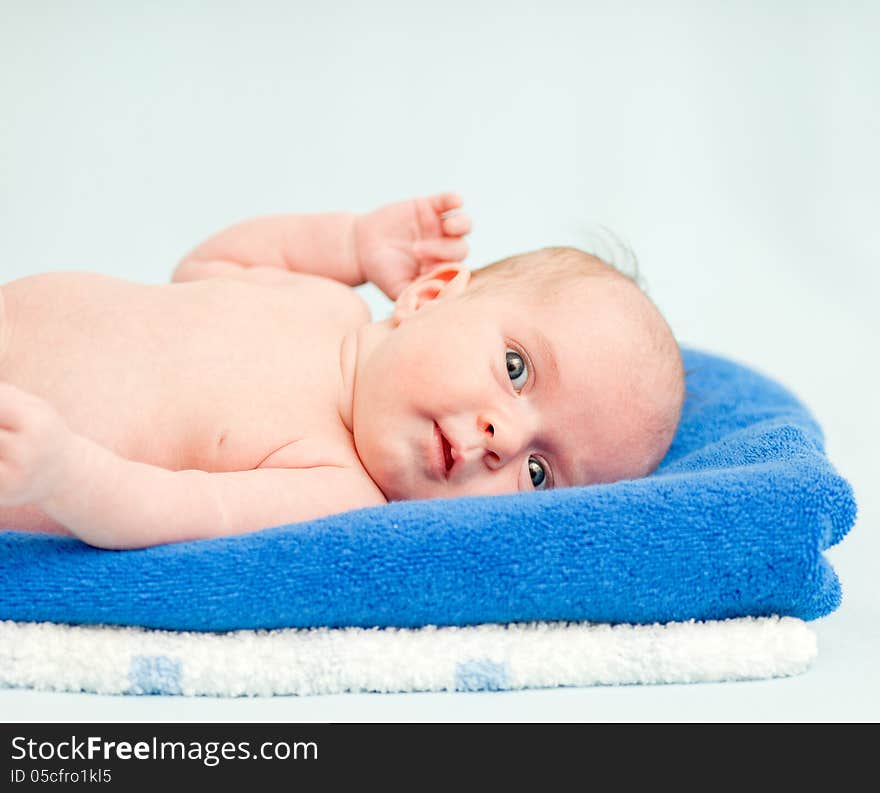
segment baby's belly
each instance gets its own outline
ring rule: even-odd
[[[44,397],[62,414],[70,428],[127,458],[176,470],[196,468],[213,472],[253,469],[278,448],[311,434],[331,413],[320,411],[331,392],[332,366],[325,358],[332,347],[295,337],[301,328],[289,319],[291,309],[267,289],[254,304],[252,285],[222,280],[151,287],[92,273],[51,273],[10,282],[2,287],[6,305],[6,348],[0,363],[0,379]]]

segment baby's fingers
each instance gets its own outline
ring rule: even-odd
[[[0,429],[11,430],[19,429],[23,421],[25,407],[31,398],[30,394],[8,383],[0,382]]]
[[[7,383],[0,383],[0,431],[12,436],[22,433],[31,437],[49,436],[55,434],[64,426],[64,422],[54,407],[41,397]]]
[[[464,213],[458,213],[442,219],[441,223],[444,234],[448,236],[462,236],[467,234],[471,231],[472,223],[470,216]]]
[[[427,197],[431,207],[438,215],[458,208],[463,205],[463,199],[458,193],[452,192],[446,192]]]
[[[465,260],[468,252],[468,245],[465,240],[455,237],[444,237],[444,238],[421,240],[414,244],[415,254],[420,264],[433,264],[443,262],[453,262]]]

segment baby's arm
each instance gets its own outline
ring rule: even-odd
[[[221,275],[235,275],[244,268],[266,270],[289,271],[319,275],[353,286],[365,283],[355,248],[355,212],[274,215],[245,221],[217,233],[198,246],[181,261],[172,277],[172,281],[186,281]]]
[[[351,468],[328,466],[300,469],[270,468],[231,472],[211,473],[195,469],[175,471],[128,460],[81,436],[76,436],[69,452],[76,461],[61,485],[39,507],[82,540],[102,548],[125,549],[244,533],[279,525],[313,519],[348,510],[385,503],[377,487]]]
[[[192,470],[174,471],[129,460],[69,429],[53,407],[39,397],[0,382],[0,506],[35,505],[86,543],[105,548],[127,549],[252,531],[292,522],[307,520],[361,507],[386,503],[380,491],[364,473],[348,467],[327,465],[304,469],[271,468],[219,473]]]
[[[394,300],[415,277],[443,263],[462,261],[467,253],[467,245],[463,238],[471,229],[470,217],[454,210],[461,208],[462,200],[456,193],[442,193],[393,203],[364,214],[338,213],[279,215],[245,221],[211,237],[184,258],[172,276],[173,281],[188,281],[221,276],[267,283],[290,282],[289,272],[304,273],[331,278],[353,287],[370,280]]]

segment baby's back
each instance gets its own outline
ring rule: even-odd
[[[338,417],[339,346],[345,332],[370,318],[364,304],[348,287],[307,275],[286,285],[263,285],[220,278],[164,285],[145,285],[94,273],[58,272],[24,278],[1,286],[5,310],[0,316],[0,379],[48,399],[72,428],[127,458],[175,470],[198,468],[212,472],[254,469],[278,448],[307,436],[326,449],[353,450],[350,436]]]

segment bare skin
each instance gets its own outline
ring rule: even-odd
[[[345,332],[370,320],[367,308],[351,289],[313,276],[287,274],[287,281],[277,284],[253,283],[225,276],[164,286],[148,286],[90,273],[55,273],[24,278],[3,286],[10,342],[0,367],[0,381],[42,398],[56,410],[79,447],[86,438],[124,461],[134,461],[170,471],[239,472],[265,471],[267,487],[272,468],[294,476],[302,469],[332,477],[333,487],[324,496],[334,500],[356,490],[342,475],[360,470],[351,436],[339,419],[337,403],[341,386],[340,349]],[[0,525],[65,533],[64,509],[52,514],[33,505],[0,509]],[[127,475],[107,457],[86,490],[93,501],[107,484]],[[285,521],[310,512],[283,502],[275,510],[267,508],[265,520]],[[311,482],[312,504],[322,512],[320,482]],[[359,487],[354,505],[372,497],[371,488]],[[250,473],[256,487],[260,475]]]
[[[181,261],[169,286],[149,286],[91,273],[48,273],[6,283],[0,290],[0,527],[73,534],[96,546],[130,548],[248,531],[387,502],[360,464],[350,430],[340,418],[340,402],[352,393],[351,372],[344,381],[342,349],[346,334],[370,321],[369,308],[350,287],[371,279],[395,298],[408,281],[441,262],[464,259],[470,222],[456,194],[443,194],[391,204],[368,214],[336,213],[279,216],[242,223],[210,238]]]
[[[645,405],[659,393],[639,332],[648,311],[637,290],[606,282],[575,290],[553,306],[500,296],[462,303],[470,272],[461,265],[471,224],[456,194],[442,194],[393,204],[367,214],[282,215],[241,223],[210,238],[182,261],[168,286],[148,286],[93,273],[55,272],[9,282],[0,288],[0,527],[71,534],[102,548],[132,548],[246,532],[401,499],[511,492],[643,476],[656,465],[670,438],[644,438]],[[370,279],[396,301],[392,317],[372,323],[367,306],[351,288]],[[552,343],[536,348],[536,328]]]

